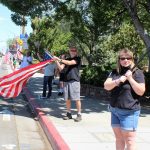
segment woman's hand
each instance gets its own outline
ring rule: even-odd
[[[129,80],[132,78],[132,73],[129,69],[125,74],[125,75],[128,81]]]
[[[120,83],[124,83],[127,79],[128,78],[124,75],[122,75],[119,79]]]

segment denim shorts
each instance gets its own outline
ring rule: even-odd
[[[111,107],[109,104],[109,109],[111,113],[111,126],[114,127],[119,127],[123,130],[131,131],[135,131],[137,128],[139,118],[140,112],[140,110],[132,110],[122,109],[114,107]]]

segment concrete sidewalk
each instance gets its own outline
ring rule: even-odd
[[[26,88],[24,89],[24,93],[31,105],[34,110],[37,114],[40,122],[48,138],[51,142],[54,148],[54,149],[65,150],[92,150],[90,149],[97,150],[115,150],[115,140],[110,124],[110,113],[107,109],[108,102],[96,99],[86,97],[83,95],[81,95],[82,103],[82,114],[83,120],[80,122],[74,122],[74,119],[69,120],[63,120],[62,117],[65,113],[66,109],[65,106],[65,102],[62,97],[57,96],[58,92],[57,89],[57,85],[53,85],[53,89],[51,98],[42,100],[38,98],[41,93],[42,95],[43,78],[43,74],[37,73],[29,80]],[[142,108],[142,110],[138,129],[137,136],[137,145],[139,150],[149,150],[150,144],[150,108]],[[76,103],[72,103],[72,107],[73,109],[72,113],[74,118],[76,117],[75,104]]]

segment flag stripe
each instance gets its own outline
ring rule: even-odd
[[[43,67],[48,64],[48,63],[54,61],[52,60],[46,60],[48,61],[40,62],[41,63],[31,65],[18,70],[12,73],[5,76],[0,79],[0,86],[3,82],[7,81],[6,82],[14,80],[12,79],[15,78],[26,73],[27,72],[29,72],[33,70],[34,72],[34,69],[36,73],[36,68],[38,71],[38,69]]]
[[[29,79],[34,73],[38,71],[46,65],[53,62],[52,58],[51,60],[44,61],[36,64],[31,65],[16,71],[12,73],[1,78],[0,79],[0,95],[2,95],[4,97],[9,97],[7,98],[15,97],[19,95],[22,89],[26,84]]]
[[[29,66],[26,67],[16,71],[8,75],[7,75],[0,79],[0,86],[2,86],[7,85],[12,83],[12,84],[18,80],[22,78],[20,77],[23,77],[27,74],[35,73],[36,72],[42,68],[43,67],[51,61],[48,61],[44,62],[43,64],[43,61],[41,65],[39,62],[40,67],[39,65],[38,67],[36,63],[36,66],[31,65],[30,64],[30,69]],[[31,66],[33,66],[32,69]]]

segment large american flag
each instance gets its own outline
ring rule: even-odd
[[[29,79],[33,74],[41,69],[48,64],[53,62],[53,59],[49,60],[48,60],[35,64],[33,64],[18,70],[1,78],[0,79],[0,95],[7,98],[13,98],[18,96],[22,90],[22,89],[26,84]]]

